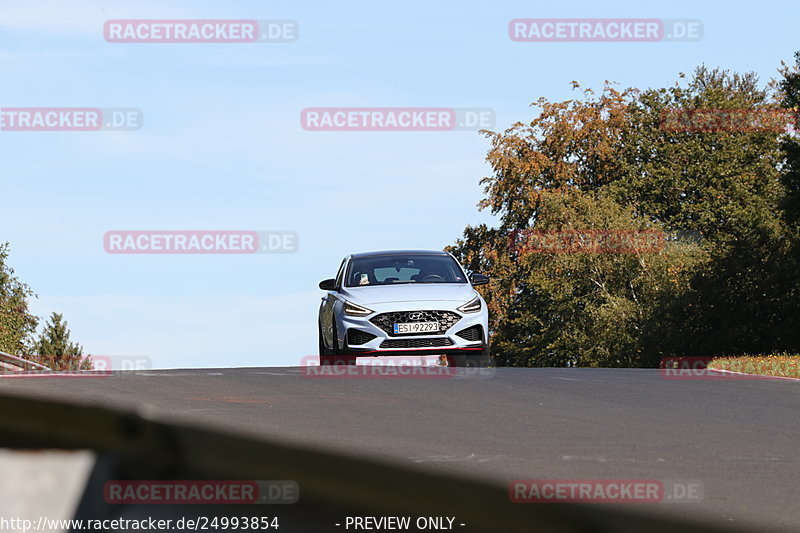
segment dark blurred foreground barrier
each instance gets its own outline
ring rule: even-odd
[[[626,532],[636,533],[737,531],[645,516],[652,506],[634,514],[606,507],[572,504],[516,504],[509,501],[508,486],[421,471],[363,459],[351,456],[155,420],[133,412],[122,412],[99,406],[69,404],[16,396],[0,396],[0,445],[7,448],[44,449],[87,449],[96,451],[98,458],[74,518],[96,520],[153,518],[157,519],[204,518],[210,525],[213,517],[278,517],[281,532],[354,531],[354,526],[346,527],[348,517],[376,517],[411,517],[411,527],[404,531],[421,531],[412,525],[417,517],[453,517],[453,531],[476,532],[548,532],[579,533]],[[106,482],[124,480],[293,480],[299,488],[298,503],[278,505],[195,505],[109,504],[104,497]],[[182,526],[169,531],[187,531],[185,521]],[[219,521],[216,528],[206,527],[208,531],[223,530]],[[227,531],[241,531],[245,528],[231,528]],[[103,531],[123,531],[111,528]]]

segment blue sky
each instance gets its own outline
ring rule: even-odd
[[[137,131],[57,132],[0,132],[2,201],[0,242],[11,243],[11,267],[40,297],[31,304],[36,315],[64,312],[74,336],[90,354],[149,356],[155,368],[293,365],[316,350],[317,281],[333,275],[343,254],[355,251],[398,248],[441,248],[458,238],[467,224],[494,223],[493,216],[476,208],[482,192],[477,180],[491,172],[484,160],[489,143],[474,131],[418,132],[305,132],[298,118],[306,107],[470,107],[494,109],[498,130],[533,116],[529,104],[542,95],[554,101],[572,97],[571,80],[599,89],[605,79],[640,88],[664,86],[701,64],[757,73],[765,83],[800,47],[796,27],[800,6],[783,2],[568,2],[359,2],[313,3],[249,1],[207,2],[134,1],[73,3],[30,0],[0,4],[0,107],[134,107],[142,110],[145,125]],[[300,236],[298,253],[279,255],[112,255],[104,252],[102,238],[107,230],[292,230]],[[621,43],[524,43],[510,41],[506,25],[514,18],[633,18],[700,18],[705,37],[697,42]],[[125,44],[105,42],[102,24],[109,19],[286,19],[298,21],[299,39],[290,43],[214,44]]]

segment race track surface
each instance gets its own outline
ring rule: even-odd
[[[490,376],[458,375],[444,379],[348,379],[308,378],[301,368],[235,368],[128,372],[93,378],[2,378],[0,384],[5,393],[26,394],[128,408],[141,408],[160,419],[194,423],[287,441],[323,446],[362,456],[370,456],[422,469],[437,469],[490,478],[505,483],[515,479],[644,479],[698,481],[704,486],[701,503],[635,504],[637,510],[744,525],[753,524],[761,530],[800,531],[798,420],[800,389],[799,381],[738,379],[694,380],[667,379],[656,369],[498,369]]]

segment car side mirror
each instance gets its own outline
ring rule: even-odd
[[[330,291],[334,291],[338,289],[336,285],[336,283],[335,279],[327,279],[325,280],[324,280],[319,283],[319,287],[320,289]]]
[[[481,285],[486,284],[490,281],[490,277],[486,275],[475,273],[470,276],[470,281],[472,285]]]

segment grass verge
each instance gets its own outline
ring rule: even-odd
[[[796,355],[785,353],[763,356],[750,356],[715,358],[706,366],[711,369],[726,370],[736,372],[759,375],[800,378],[800,355]]]

